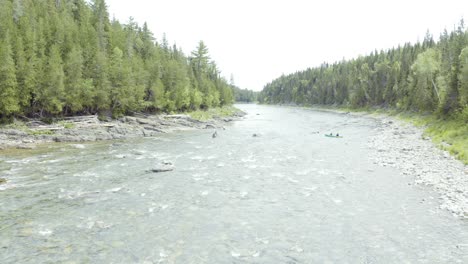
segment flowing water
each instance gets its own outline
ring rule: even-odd
[[[0,263],[468,263],[468,223],[455,218],[445,211],[438,209],[437,196],[427,188],[410,184],[414,180],[409,176],[402,176],[396,169],[380,167],[373,163],[367,142],[380,125],[372,119],[340,114],[316,112],[298,108],[240,105],[248,114],[245,119],[218,131],[218,137],[212,138],[213,130],[180,132],[157,137],[108,142],[43,146],[37,150],[0,153],[0,176],[8,179],[9,183],[0,187]],[[170,161],[176,166],[173,172],[154,173],[148,171],[163,161]],[[340,133],[344,138],[327,138],[323,133]]]

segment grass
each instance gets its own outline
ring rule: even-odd
[[[75,124],[69,122],[63,121],[59,121],[57,124],[64,127],[66,129],[71,129],[75,128]]]
[[[424,134],[430,137],[435,144],[441,148],[449,152],[468,166],[468,122],[460,117],[453,117],[445,119],[438,118],[433,115],[426,115],[408,114],[406,113],[398,115],[399,118],[410,122],[417,126],[425,128]]]
[[[394,116],[401,120],[411,123],[416,126],[424,129],[424,136],[430,137],[434,144],[435,144],[440,148],[447,151],[468,166],[468,123],[465,117],[461,114],[457,116],[453,116],[444,118],[441,118],[434,114],[425,114],[414,112],[404,112],[393,109],[368,109],[372,112],[393,116]]]
[[[51,135],[55,134],[55,132],[50,130],[34,130],[28,129],[24,131],[30,135],[36,136],[37,135]]]
[[[186,113],[192,118],[197,120],[204,121],[216,118],[223,117],[227,117],[232,116],[236,113],[240,111],[240,110],[232,106],[222,106],[224,107],[211,108],[207,110],[199,110]]]
[[[10,129],[26,131],[28,128],[26,124],[22,121],[18,120],[14,120],[12,123],[4,125],[3,124],[0,128],[6,129]]]

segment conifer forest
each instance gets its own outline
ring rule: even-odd
[[[210,59],[207,47],[203,41],[188,55],[175,45],[170,45],[164,35],[158,42],[146,24],[138,25],[131,17],[125,25],[110,17],[104,0],[0,0],[0,95],[0,116],[4,122],[16,116],[37,117],[105,113],[118,116],[135,111],[156,112],[163,111],[167,112],[203,109],[232,103],[234,97],[231,86],[221,75],[216,63]]]
[[[465,27],[462,19],[458,26],[451,32],[445,30],[438,41],[434,41],[431,34],[427,33],[423,41],[413,44],[407,44],[386,50],[375,51],[366,56],[361,56],[355,59],[339,61],[332,64],[324,63],[320,66],[281,76],[265,86],[259,97],[260,102],[275,104],[325,105],[345,106],[355,108],[380,107],[435,114],[442,117],[455,116],[468,121],[468,32]]]

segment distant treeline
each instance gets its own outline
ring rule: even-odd
[[[449,33],[446,29],[440,36],[440,40],[436,43],[428,32],[423,42],[414,44],[407,44],[385,51],[375,51],[369,55],[346,61],[338,62],[330,65],[326,63],[316,68],[311,68],[285,76],[281,76],[265,86],[259,97],[259,101],[265,103],[294,103],[304,105],[310,104],[333,105],[359,107],[377,106],[436,113],[445,116],[456,114],[460,114],[468,121],[468,32],[464,27],[464,23],[462,19],[456,30]]]
[[[233,90],[234,98],[236,102],[244,102],[248,103],[255,102],[257,101],[257,97],[259,92],[256,92],[251,90],[245,89],[241,89],[235,86],[233,86]]]
[[[206,108],[233,103],[232,88],[221,75],[215,63],[208,57],[208,49],[202,41],[188,57],[178,47],[169,45],[165,37],[157,43],[146,23],[140,27],[131,17],[127,24],[122,24],[116,20],[111,21],[104,0],[0,0],[0,118],[8,119],[14,116],[48,116],[106,112],[118,115],[133,111],[173,111]]]

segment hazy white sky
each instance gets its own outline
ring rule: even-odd
[[[461,18],[468,19],[468,0],[395,0],[391,1],[365,0],[238,0],[233,1],[223,0],[106,0],[111,17],[115,16],[121,23],[126,23],[131,15],[141,26],[145,20],[158,41],[165,32],[170,43],[176,43],[187,54],[194,50],[199,40],[203,40],[208,47],[211,56],[227,79],[233,74],[236,86],[260,91],[265,84],[282,75],[317,66],[326,61],[331,63],[344,58],[349,59],[368,54],[375,49],[386,49],[408,42],[423,40],[427,29],[437,38],[444,27],[451,31]]]

